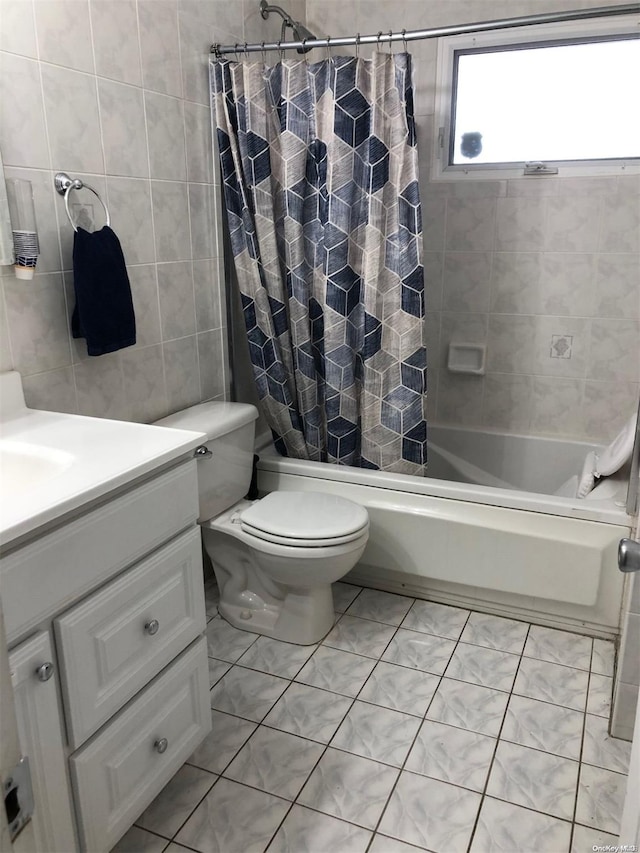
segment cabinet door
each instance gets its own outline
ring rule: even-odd
[[[42,680],[37,673],[44,664],[52,664],[53,659],[51,642],[48,633],[40,632],[23,643],[8,654],[14,695],[21,753],[29,758],[35,806],[33,825],[37,851],[49,853],[69,853],[77,850],[63,740],[63,730],[60,710],[57,673],[53,672],[47,680]],[[51,670],[41,671],[42,676],[48,676]]]
[[[1,600],[0,601],[0,780],[3,786],[7,783],[21,757],[13,695]],[[32,851],[36,849],[32,821],[25,825],[13,844],[5,808],[0,803],[0,852],[5,853],[16,853],[19,849]]]

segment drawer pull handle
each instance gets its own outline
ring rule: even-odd
[[[152,636],[158,632],[159,628],[159,624],[158,620],[153,619],[146,623],[144,627],[145,633]]]
[[[161,754],[166,751],[168,746],[168,742],[167,738],[160,738],[155,741],[154,746],[155,751]]]
[[[54,665],[50,662],[45,662],[40,666],[36,669],[35,673],[37,677],[41,682],[45,682],[49,680],[52,676],[54,672]]]

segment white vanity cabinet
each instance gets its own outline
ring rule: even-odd
[[[206,643],[203,634],[206,627],[198,507],[196,463],[189,458],[122,489],[5,555],[0,561],[0,580],[22,753],[29,756],[35,799],[34,825],[38,853],[102,853],[110,850],[198,745],[210,728],[209,687]]]

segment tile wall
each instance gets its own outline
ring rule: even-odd
[[[0,0],[0,143],[7,177],[28,178],[33,184],[42,255],[33,282],[17,281],[10,266],[1,268],[0,370],[14,368],[22,373],[28,405],[104,417],[149,421],[201,400],[225,395],[228,384],[219,220],[214,192],[218,174],[212,159],[207,67],[209,46],[213,40],[244,41],[244,26],[257,16],[257,4],[215,0]],[[61,199],[53,190],[53,176],[60,169],[93,185],[109,205],[112,226],[121,239],[128,265],[138,325],[137,346],[96,358],[87,358],[84,341],[71,340],[68,327],[74,300],[71,267],[72,232]],[[103,224],[100,206],[88,191],[73,194],[73,212],[86,226]]]
[[[640,376],[640,186],[638,176],[602,178],[536,178],[494,181],[430,182],[429,170],[434,108],[436,41],[415,41],[408,46],[414,58],[414,79],[423,208],[428,318],[431,418],[443,423],[474,425],[538,435],[558,435],[604,441],[612,439],[637,405]],[[307,24],[318,35],[414,29],[570,8],[607,5],[602,3],[558,0],[386,0],[307,0]],[[452,374],[445,368],[450,341],[484,343],[488,348],[487,374],[483,377]]]

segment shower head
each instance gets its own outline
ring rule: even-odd
[[[305,26],[300,21],[295,21],[293,25],[293,33],[297,41],[302,41],[306,39],[315,39],[318,37],[314,34]],[[297,52],[302,53],[309,52],[312,48],[308,47],[303,48],[299,48]]]
[[[275,12],[283,18],[282,31],[282,41],[284,41],[285,32],[287,27],[291,28],[294,36],[294,40],[302,41],[306,39],[314,39],[317,37],[300,22],[292,19],[290,15],[277,5],[269,5],[267,0],[261,0],[260,7],[260,11],[262,18],[266,20],[271,12]],[[296,48],[299,54],[305,54],[313,48],[307,47]]]

